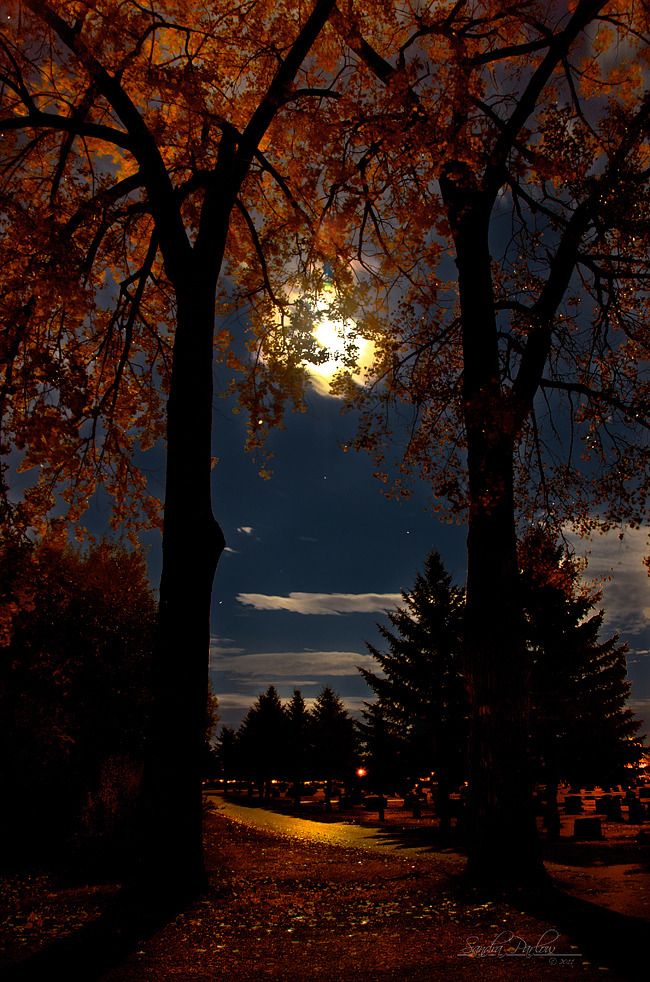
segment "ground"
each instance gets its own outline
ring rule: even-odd
[[[423,825],[389,812],[387,826],[378,834],[367,826],[309,824],[272,827],[277,818],[255,809],[225,806],[216,797],[206,815],[206,846],[211,884],[207,894],[150,937],[140,941],[125,958],[101,975],[92,975],[92,965],[79,978],[101,977],[109,982],[163,982],[188,979],[215,982],[264,978],[282,980],[446,980],[583,980],[633,978],[599,957],[598,947],[558,932],[553,916],[535,917],[518,906],[468,893],[459,884],[460,859],[452,852],[439,852],[423,846],[416,832]],[[550,869],[578,894],[630,914],[648,915],[648,875],[631,826],[618,826],[626,835],[608,838],[604,844],[560,842]],[[75,926],[75,904],[80,919],[91,917],[109,899],[112,887],[73,888],[31,879],[31,890],[22,893],[15,878],[8,883],[10,931],[5,930],[5,967],[58,934]]]

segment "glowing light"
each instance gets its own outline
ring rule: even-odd
[[[319,364],[308,364],[307,368],[314,387],[322,394],[333,395],[330,391],[330,384],[335,375],[346,367],[346,359],[349,363],[351,352],[354,352],[357,370],[352,376],[358,384],[362,382],[361,372],[371,365],[374,349],[372,342],[358,334],[356,324],[351,320],[336,319],[330,315],[331,308],[334,297],[333,290],[327,289],[316,299],[315,306],[317,314],[312,334],[318,345],[327,358]]]

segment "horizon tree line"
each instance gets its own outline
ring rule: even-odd
[[[468,698],[463,666],[464,590],[454,585],[437,552],[431,551],[412,588],[401,593],[405,604],[387,614],[390,625],[378,624],[386,649],[367,643],[378,670],[358,669],[377,699],[362,711],[363,721],[353,721],[329,686],[325,686],[310,711],[298,689],[284,706],[273,685],[258,697],[237,731],[224,727],[219,740],[219,757],[225,773],[249,778],[257,785],[260,796],[270,797],[272,779],[290,779],[297,802],[305,776],[326,778],[326,799],[329,808],[332,778],[348,781],[361,754],[368,769],[368,787],[379,793],[415,782],[420,775],[435,774],[435,807],[442,832],[449,832],[452,814],[450,796],[468,781]],[[558,785],[621,784],[630,780],[642,754],[642,741],[637,735],[641,724],[626,703],[630,692],[626,663],[627,645],[615,634],[601,639],[605,612],[597,606],[602,596],[582,585],[580,563],[542,527],[531,527],[520,548],[521,598],[526,624],[526,670],[530,678],[531,707],[528,740],[535,783],[544,786],[549,807],[556,807]]]
[[[357,727],[338,694],[329,686],[324,686],[309,709],[299,689],[295,689],[290,700],[283,704],[274,685],[270,685],[257,699],[247,712],[238,729],[226,726],[221,729],[218,741],[217,757],[223,774],[249,780],[257,789],[260,796],[269,801],[272,796],[272,782],[282,778],[291,783],[294,804],[298,807],[305,780],[317,778],[325,781],[325,808],[330,811],[334,780],[340,780],[349,785],[360,760],[360,748]]]

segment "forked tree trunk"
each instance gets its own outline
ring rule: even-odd
[[[224,545],[223,534],[211,511],[211,437],[213,380],[214,279],[195,270],[177,288],[177,320],[172,378],[167,410],[167,458],[163,540],[163,559],[159,606],[159,624],[154,656],[152,740],[148,749],[144,782],[145,822],[140,884],[157,899],[178,898],[195,892],[205,886],[202,847],[201,754],[206,722],[211,593],[215,570]]]

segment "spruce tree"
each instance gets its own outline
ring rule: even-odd
[[[331,811],[332,782],[335,777],[349,782],[355,767],[357,751],[357,741],[354,723],[339,697],[330,687],[326,685],[319,694],[311,711],[314,768],[318,774],[326,780],[325,796],[326,810]]]
[[[537,779],[554,789],[561,780],[577,785],[619,783],[629,777],[629,766],[639,761],[641,744],[636,736],[640,723],[626,704],[630,691],[626,662],[627,647],[616,634],[600,641],[605,611],[596,609],[602,595],[582,585],[580,564],[542,528],[534,528],[525,537],[520,550],[522,591],[526,620],[527,646],[530,658],[531,720],[531,748]]]
[[[427,558],[423,575],[418,573],[412,590],[402,592],[404,606],[387,614],[394,631],[380,624],[379,629],[389,647],[385,654],[369,643],[367,647],[380,666],[383,676],[361,669],[363,677],[376,694],[387,726],[392,726],[401,744],[392,752],[401,756],[412,778],[435,769],[438,789],[438,810],[442,826],[447,827],[449,819],[449,792],[465,777],[467,734],[466,726],[467,704],[461,668],[462,625],[464,598],[462,590],[454,586],[437,552],[433,551]]]
[[[287,716],[275,687],[271,684],[266,691],[260,694],[245,716],[238,731],[238,742],[243,766],[248,776],[253,778],[257,784],[261,796],[270,798],[270,781],[283,775],[287,767]]]
[[[293,785],[293,794],[295,807],[299,809],[302,789],[309,765],[311,753],[311,718],[300,690],[295,689],[292,697],[285,709],[287,721],[287,775],[291,778]]]
[[[630,690],[626,667],[627,646],[616,635],[600,640],[605,611],[595,609],[601,595],[582,586],[580,564],[541,527],[530,530],[520,544],[520,601],[524,610],[528,684],[531,707],[529,736],[536,780],[554,789],[561,780],[574,784],[614,783],[624,781],[642,753],[641,741],[635,736],[641,724],[626,705]],[[434,770],[438,780],[438,812],[443,830],[449,825],[448,794],[466,777],[467,703],[461,659],[464,606],[463,591],[453,586],[437,552],[431,552],[411,591],[403,591],[404,607],[387,615],[394,630],[378,625],[389,649],[382,653],[373,644],[366,645],[380,666],[381,674],[359,669],[379,701],[367,707],[362,733],[371,762],[384,767],[387,759],[398,760],[404,776]]]

